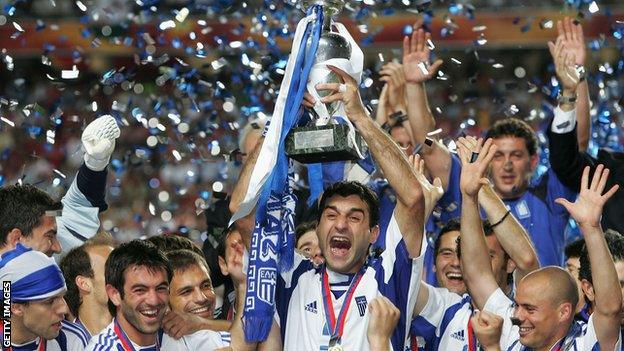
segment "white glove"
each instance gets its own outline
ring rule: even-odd
[[[85,150],[84,160],[87,167],[94,171],[102,171],[108,164],[115,147],[115,139],[120,136],[120,130],[114,118],[109,115],[105,115],[96,119],[87,126],[83,132],[81,139]]]

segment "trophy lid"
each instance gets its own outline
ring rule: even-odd
[[[310,6],[315,5],[319,5],[323,6],[324,13],[331,17],[340,13],[343,8],[345,4],[345,0],[303,0],[302,2],[303,6],[303,10],[306,11]]]

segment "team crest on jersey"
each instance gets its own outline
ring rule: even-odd
[[[527,201],[522,200],[522,201],[517,204],[516,204],[515,208],[519,219],[522,219],[530,217],[531,215],[529,208],[526,202]]]
[[[355,299],[358,309],[360,317],[363,317],[365,313],[367,305],[367,301],[365,296],[357,296],[359,297],[355,297]]]

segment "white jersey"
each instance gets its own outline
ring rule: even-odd
[[[508,351],[526,351],[531,350],[521,344],[519,340],[519,327],[512,325],[510,318],[513,314],[513,310],[512,301],[498,288],[488,299],[483,309],[501,316],[504,320],[501,338],[501,349]],[[593,317],[591,315],[586,325],[578,322],[574,322],[563,341],[561,350],[590,351],[600,349],[593,321]],[[613,351],[620,351],[622,342],[621,335]]]
[[[46,344],[44,350],[49,351],[83,351],[85,348],[88,342],[87,336],[78,328],[73,323],[66,321],[62,321],[61,329],[59,334],[55,339],[49,340],[43,340]],[[12,344],[11,347],[13,351],[32,351],[39,350],[42,339],[38,338],[30,342],[23,344]]]
[[[208,330],[202,330],[176,340],[170,337],[161,330],[159,330],[158,335],[160,347],[160,351],[195,351],[199,350],[206,351],[210,351],[229,346],[231,341],[230,334],[226,332],[219,332]],[[120,339],[114,331],[114,321],[100,333],[92,338],[85,350],[88,351],[105,351],[109,350],[116,351],[122,351],[124,350]],[[146,346],[142,347],[132,342],[135,351],[158,351],[156,345]]]
[[[410,332],[419,339],[417,340],[423,340],[418,343],[419,350],[424,346],[427,351],[437,350],[470,350],[469,340],[473,340],[476,348],[476,337],[471,339],[468,329],[468,323],[473,312],[472,301],[468,293],[462,296],[451,292],[445,288],[436,288],[424,283],[422,288],[428,289],[429,293],[429,297],[425,306],[419,315],[412,320]]]
[[[340,345],[346,350],[369,350],[370,346],[366,337],[369,317],[366,306],[373,298],[383,295],[390,299],[401,312],[400,319],[391,340],[394,350],[401,350],[405,347],[409,324],[415,304],[423,265],[423,255],[416,259],[410,258],[397,223],[393,215],[386,233],[386,249],[378,259],[371,260],[353,294],[346,317],[342,339]],[[311,262],[296,254],[293,269],[280,275],[278,279],[276,295],[276,304],[285,351],[294,350],[307,350],[311,351],[328,350],[330,333],[326,320],[322,289],[322,268],[315,268]],[[336,318],[348,294],[343,293],[336,299],[334,294],[330,294]],[[330,284],[337,286],[342,284],[344,289],[349,285],[339,281],[345,276],[328,272]],[[426,243],[424,239],[421,252],[425,253]]]

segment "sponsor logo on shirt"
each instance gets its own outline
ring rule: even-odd
[[[464,330],[461,330],[451,334],[450,337],[463,342],[465,339]]]
[[[313,302],[306,305],[305,306],[305,311],[307,311],[316,314],[317,312],[317,303],[318,302],[314,301]]]

